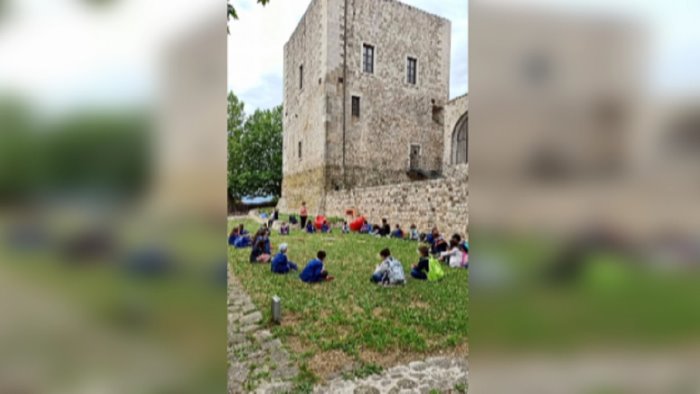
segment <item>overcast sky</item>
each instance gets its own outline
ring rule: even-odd
[[[259,108],[269,108],[282,103],[283,47],[309,5],[310,0],[273,0],[264,8],[252,0],[239,0],[235,2],[240,20],[230,22],[230,35],[228,45],[228,87],[246,103],[246,111],[250,112]],[[452,43],[450,90],[451,98],[467,93],[468,87],[468,0],[401,0],[403,2],[449,19],[452,23]]]
[[[0,94],[15,92],[30,99],[35,106],[61,111],[83,106],[132,104],[152,100],[158,81],[158,65],[163,49],[172,46],[172,40],[187,31],[189,26],[216,14],[223,26],[225,5],[223,0],[117,0],[105,8],[86,6],[87,0],[6,0],[10,14],[0,15]],[[228,43],[228,87],[245,100],[247,112],[280,104],[282,95],[282,48],[311,0],[273,0],[264,8],[252,0],[231,0],[238,8],[240,20],[230,22],[231,34]],[[668,94],[700,92],[700,0],[482,0],[528,3],[539,2],[576,7],[601,7],[639,16],[641,21],[650,28],[649,42],[652,47],[650,80],[652,86]],[[407,3],[452,20],[452,40],[451,97],[467,92],[468,0],[402,0]]]

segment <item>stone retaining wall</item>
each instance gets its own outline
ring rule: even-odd
[[[326,197],[326,216],[345,216],[346,209],[354,209],[373,223],[379,223],[385,216],[393,226],[397,223],[401,224],[403,229],[407,231],[411,224],[415,223],[420,231],[426,231],[436,225],[444,233],[459,233],[468,237],[468,176],[465,170],[455,176],[425,181],[404,183],[374,187],[358,188],[348,191],[329,192]]]

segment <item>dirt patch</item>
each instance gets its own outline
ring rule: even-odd
[[[355,304],[353,303],[351,307],[349,308],[344,308],[344,310],[348,311],[350,315],[354,316],[357,315],[361,315],[365,313],[363,309]]]
[[[400,351],[377,352],[372,350],[360,350],[360,359],[366,363],[376,364],[386,368],[416,360],[422,356],[417,353],[400,352]]]
[[[427,309],[431,306],[429,304],[421,301],[412,301],[410,305],[415,308],[418,309]]]
[[[286,338],[284,342],[287,346],[290,351],[296,354],[300,354],[307,350],[308,350],[308,344],[300,338],[291,336]]]
[[[282,315],[282,320],[280,325],[284,327],[289,326],[296,326],[299,322],[303,320],[303,319],[299,314],[293,313],[284,313],[283,317]]]
[[[372,314],[373,316],[378,318],[379,317],[384,313],[384,309],[380,307],[379,307],[372,309]]]
[[[312,372],[321,377],[325,378],[341,370],[345,367],[352,364],[354,360],[344,352],[339,350],[331,350],[333,351],[322,352],[318,353],[311,358],[308,365]]]

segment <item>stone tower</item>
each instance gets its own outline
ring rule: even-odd
[[[313,0],[284,48],[284,111],[283,188],[279,208],[284,211],[295,211],[302,201],[306,201],[311,214],[326,212],[325,196],[327,192],[409,181],[415,177],[427,177],[441,172],[444,146],[444,108],[449,96],[450,46],[451,21],[394,0]]]

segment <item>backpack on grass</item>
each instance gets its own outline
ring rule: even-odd
[[[434,257],[430,257],[429,262],[428,281],[437,281],[443,278],[445,274],[443,269],[439,261]]]

